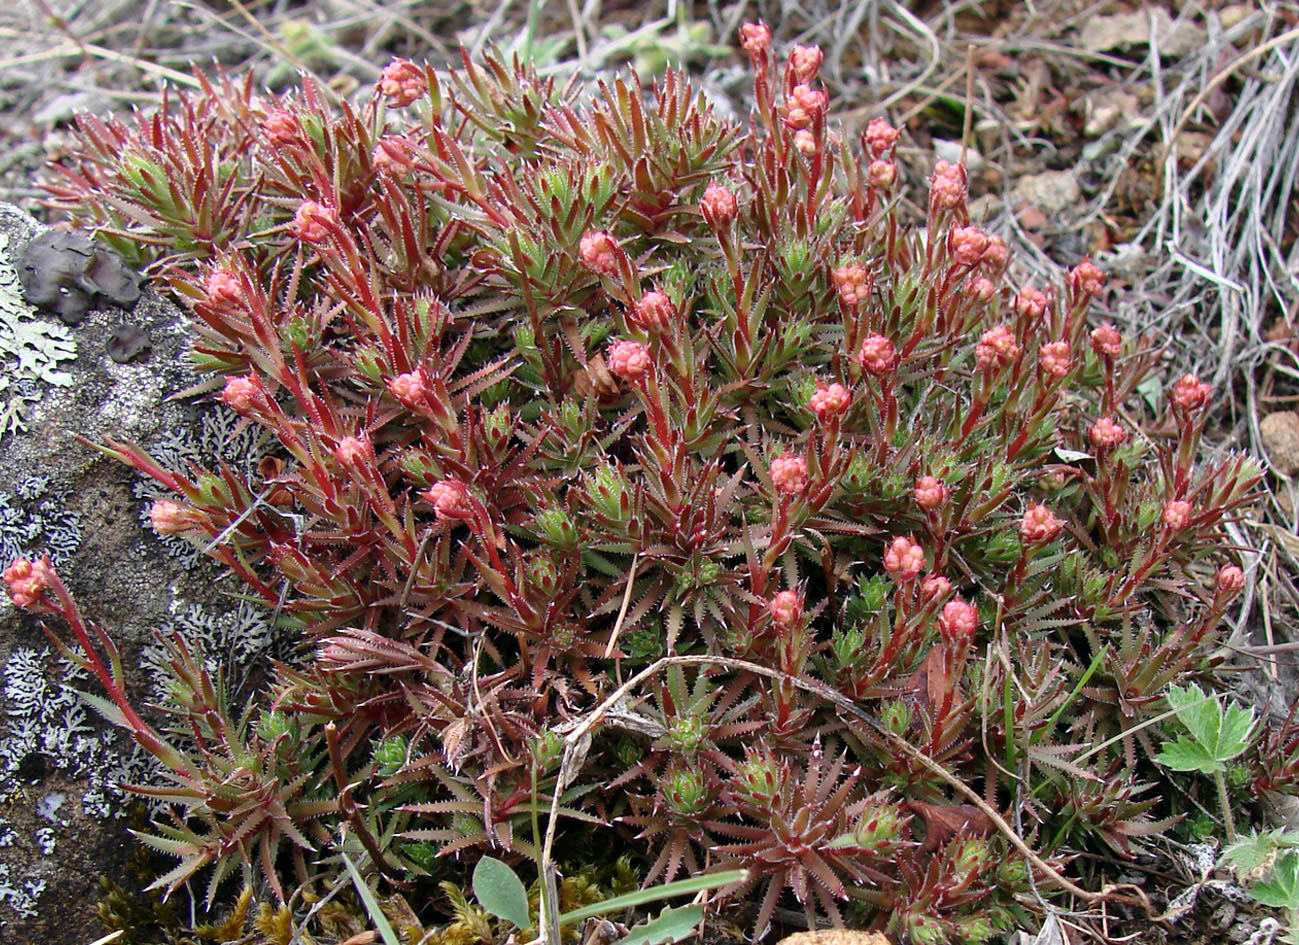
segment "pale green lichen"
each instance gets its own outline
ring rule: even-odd
[[[8,253],[9,236],[0,232],[0,439],[13,432],[27,429],[27,410],[42,397],[41,386],[70,386],[73,377],[60,367],[76,357],[76,345],[67,327],[39,318],[36,310],[25,301],[17,273]]]

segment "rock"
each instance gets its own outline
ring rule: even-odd
[[[1089,137],[1097,137],[1116,127],[1127,127],[1139,113],[1140,105],[1138,97],[1120,88],[1108,88],[1091,93],[1084,99],[1083,108],[1085,119],[1084,134]]]
[[[794,933],[780,940],[779,945],[891,945],[890,941],[883,933],[859,931],[844,929],[820,929],[818,930]]]
[[[1152,6],[1134,12],[1094,17],[1087,20],[1080,31],[1079,42],[1084,49],[1093,52],[1100,52],[1150,44],[1152,21],[1157,45],[1162,56],[1180,58],[1203,46],[1205,39],[1205,31],[1184,17],[1174,22],[1166,9]]]
[[[1024,176],[1017,182],[1014,193],[1019,200],[1047,214],[1057,214],[1069,207],[1077,204],[1081,198],[1081,190],[1075,174],[1071,171],[1047,171],[1039,174]]]
[[[1287,476],[1299,471],[1299,415],[1292,411],[1283,411],[1270,414],[1260,421],[1260,431],[1264,447],[1272,466],[1280,473]]]

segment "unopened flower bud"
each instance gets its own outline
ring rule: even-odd
[[[980,263],[988,246],[988,237],[980,228],[973,226],[957,226],[950,231],[948,237],[948,248],[955,262],[966,267],[972,267]]]
[[[1039,360],[1043,373],[1053,377],[1063,377],[1068,374],[1071,368],[1071,350],[1068,342],[1061,340],[1042,345],[1039,349]]]
[[[778,626],[785,629],[794,628],[802,614],[803,604],[801,597],[794,591],[790,590],[778,592],[769,603],[769,611],[773,622]]]
[[[795,84],[808,84],[816,75],[823,60],[823,53],[820,47],[816,45],[808,46],[794,45],[789,54],[788,63],[789,74]]]
[[[811,87],[805,84],[798,84],[792,89],[787,99],[785,118],[785,125],[792,130],[799,130],[809,127],[826,111],[828,100],[825,92]]]
[[[895,148],[900,137],[900,132],[882,117],[875,117],[868,123],[865,135],[868,148],[872,157],[878,159],[890,155]]]
[[[16,606],[22,609],[30,608],[39,601],[44,592],[54,580],[54,574],[47,557],[34,561],[20,558],[12,562],[3,572],[2,576],[10,596]]]
[[[410,60],[402,58],[395,58],[383,70],[377,87],[392,106],[401,107],[409,105],[425,94],[428,88],[427,78],[424,70]]]
[[[975,353],[977,366],[985,371],[1008,366],[1020,356],[1020,350],[1014,335],[1006,325],[999,325],[984,332],[976,345]]]
[[[950,601],[945,604],[938,618],[938,627],[944,642],[951,646],[961,646],[973,637],[978,625],[977,609],[971,604],[958,598]]]
[[[1021,540],[1028,544],[1046,543],[1052,541],[1063,528],[1063,522],[1055,516],[1051,509],[1042,504],[1030,503],[1021,520],[1019,530]]]
[[[926,475],[919,477],[916,481],[913,495],[918,506],[927,511],[935,510],[945,504],[949,497],[949,490],[945,483],[932,476]]]
[[[910,581],[917,577],[925,566],[925,554],[920,545],[913,540],[911,536],[896,536],[886,546],[883,561],[884,567],[897,582],[902,583]]]
[[[207,278],[205,285],[208,304],[218,307],[224,307],[240,301],[243,297],[243,287],[236,273],[228,269],[220,268],[211,272]]]
[[[1123,443],[1127,437],[1127,432],[1110,417],[1105,416],[1098,419],[1089,430],[1089,438],[1093,446],[1099,449],[1111,449]]]
[[[871,162],[868,168],[868,183],[873,188],[886,191],[892,189],[897,177],[897,169],[896,164],[889,160],[877,159]]]
[[[832,274],[832,278],[842,302],[849,307],[854,307],[866,301],[871,290],[872,281],[869,273],[863,266],[857,265],[839,267]]]
[[[836,382],[828,386],[818,385],[818,389],[809,398],[808,405],[819,421],[824,422],[843,413],[849,406],[851,399],[851,393],[842,385]]]
[[[991,270],[996,271],[1003,269],[1009,261],[1009,248],[1004,240],[999,236],[992,235],[988,237],[988,241],[981,262]]]
[[[466,485],[457,479],[444,479],[434,484],[420,495],[432,504],[439,519],[470,519],[473,515],[473,505]]]
[[[153,502],[150,508],[150,519],[153,530],[160,535],[173,535],[181,533],[191,527],[193,523],[191,513],[183,506],[175,501],[163,499]]]
[[[766,24],[761,22],[755,23],[748,22],[742,25],[740,29],[741,46],[752,60],[756,60],[766,56],[772,45],[772,34]]]
[[[246,415],[254,409],[264,407],[266,400],[266,390],[259,377],[252,374],[245,376],[227,378],[220,400],[241,415]]]
[[[920,582],[920,593],[922,598],[927,601],[931,601],[945,597],[954,589],[951,582],[942,574],[931,573]]]
[[[991,300],[997,294],[997,288],[995,284],[992,280],[985,277],[977,277],[968,287],[968,292],[970,296],[980,303],[985,303]]]
[[[964,204],[967,192],[966,173],[963,166],[940,159],[936,164],[934,172],[930,179],[930,200],[932,208],[936,211],[946,211],[956,209]]]
[[[705,190],[700,207],[706,221],[715,231],[728,227],[738,213],[738,203],[736,197],[726,186],[711,182]]]
[[[1244,571],[1233,563],[1219,568],[1215,578],[1215,589],[1219,597],[1226,599],[1234,598],[1244,588],[1245,578]]]
[[[812,132],[805,130],[798,130],[794,136],[794,146],[804,157],[811,158],[817,153],[818,147],[816,139]]]
[[[373,464],[375,457],[373,446],[369,439],[365,437],[347,436],[339,440],[334,451],[334,458],[341,465],[345,467],[355,467],[365,464]]]
[[[1030,321],[1036,321],[1042,318],[1046,312],[1048,304],[1047,295],[1031,286],[1025,286],[1018,292],[1013,301],[1014,310],[1020,315]]]
[[[786,453],[772,461],[770,469],[771,478],[779,493],[789,496],[798,495],[806,491],[809,484],[807,464],[803,456],[790,453]]]
[[[657,289],[644,293],[639,301],[630,311],[630,320],[641,329],[662,331],[669,329],[676,320],[677,312],[675,305],[667,294]]]
[[[593,271],[604,276],[613,277],[619,274],[622,251],[611,234],[603,231],[588,231],[580,240],[579,252],[582,262]]]
[[[372,150],[371,163],[376,172],[397,176],[403,174],[413,167],[413,152],[414,142],[406,135],[389,135],[380,139]]]
[[[397,375],[388,382],[389,391],[405,406],[412,409],[417,409],[425,403],[429,393],[424,377],[420,372],[416,371]]]
[[[1185,413],[1189,413],[1201,409],[1209,403],[1212,393],[1212,388],[1207,384],[1201,381],[1196,375],[1187,373],[1174,384],[1172,395],[1172,400],[1176,408]]]
[[[1103,289],[1106,278],[1105,274],[1085,258],[1081,263],[1069,272],[1068,277],[1069,284],[1075,296],[1080,297],[1092,298],[1100,294]]]
[[[292,231],[296,237],[306,243],[315,244],[323,243],[329,236],[331,228],[338,225],[337,211],[312,200],[307,200],[300,204],[295,214],[292,226]]]
[[[1109,358],[1117,357],[1121,353],[1122,335],[1112,325],[1102,325],[1093,329],[1090,334],[1091,343],[1094,351],[1099,355]]]
[[[895,346],[888,338],[877,334],[873,334],[864,339],[858,355],[858,361],[866,372],[879,377],[890,374],[896,368],[897,356]]]
[[[262,132],[268,144],[273,148],[277,149],[282,148],[300,139],[302,132],[301,124],[297,116],[287,110],[277,109],[269,113],[262,123]]]
[[[627,340],[614,342],[608,352],[607,362],[611,373],[630,383],[638,381],[649,372],[652,363],[650,354],[644,345],[638,342]]]
[[[1172,531],[1179,531],[1187,527],[1193,514],[1193,506],[1186,500],[1171,500],[1164,505],[1161,518],[1164,524]]]

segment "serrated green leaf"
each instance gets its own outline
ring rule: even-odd
[[[693,934],[703,917],[704,908],[701,904],[676,908],[666,907],[657,917],[630,930],[627,936],[620,940],[616,945],[660,945],[681,940]]]
[[[1212,756],[1203,745],[1183,737],[1179,737],[1175,742],[1165,744],[1155,757],[1157,763],[1177,771],[1198,771],[1208,775],[1222,770],[1223,766],[1222,762]]]
[[[472,887],[479,904],[490,913],[513,924],[520,929],[531,928],[531,921],[526,890],[521,880],[511,867],[499,860],[491,857],[483,857],[475,868],[472,879]]]
[[[1279,858],[1271,873],[1266,879],[1250,888],[1250,892],[1257,901],[1265,905],[1281,908],[1299,909],[1299,853],[1289,852]]]
[[[1223,706],[1216,696],[1207,695],[1197,684],[1184,687],[1170,687],[1166,697],[1180,722],[1185,726],[1193,741],[1179,736],[1175,742],[1165,745],[1155,760],[1175,770],[1196,771],[1211,774],[1224,770],[1226,763],[1244,752],[1254,721],[1253,711],[1244,709],[1233,703]]]

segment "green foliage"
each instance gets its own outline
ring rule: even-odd
[[[490,913],[511,923],[520,930],[526,930],[532,926],[526,890],[518,876],[508,865],[493,857],[483,857],[475,867],[472,880],[474,893],[481,905]]]
[[[1185,687],[1171,687],[1166,699],[1191,737],[1178,736],[1175,741],[1165,744],[1155,758],[1160,764],[1178,771],[1197,771],[1206,775],[1227,771],[1227,763],[1243,754],[1249,745],[1249,738],[1255,719],[1253,711],[1243,709],[1233,703],[1224,706],[1218,697],[1206,695],[1198,685],[1192,684]]]

